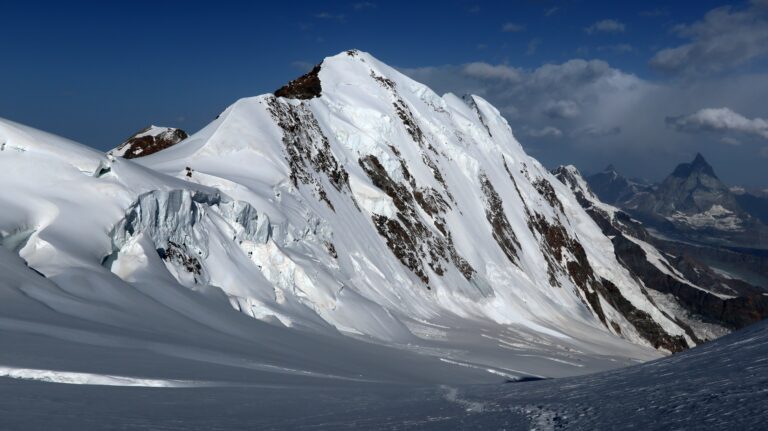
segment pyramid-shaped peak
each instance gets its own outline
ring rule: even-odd
[[[691,163],[691,165],[696,166],[709,166],[709,164],[705,159],[702,154],[697,152],[697,153],[694,159]]]
[[[678,165],[675,169],[672,175],[678,177],[684,178],[694,174],[702,174],[717,178],[711,165],[706,160],[701,153],[697,153],[693,160],[689,163],[683,163]]]

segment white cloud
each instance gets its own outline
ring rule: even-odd
[[[548,102],[544,107],[543,113],[549,117],[555,119],[564,119],[575,118],[580,114],[580,110],[578,104],[571,100],[556,100]]]
[[[315,15],[316,18],[320,19],[329,20],[333,20],[341,22],[345,20],[345,15],[343,14],[335,14],[328,12],[324,11]]]
[[[535,54],[541,44],[541,39],[539,38],[535,38],[530,40],[527,46],[527,48],[526,55],[530,55]]]
[[[620,33],[625,31],[625,24],[613,19],[607,19],[599,21],[584,29],[588,34],[599,33],[597,32],[612,33]]]
[[[465,65],[447,65],[402,70],[409,76],[426,84],[439,93],[478,94],[496,106],[520,135],[520,141],[549,167],[564,163],[572,163],[587,171],[600,169],[611,162],[626,165],[626,175],[658,178],[668,174],[676,164],[698,151],[709,155],[727,153],[730,161],[717,168],[719,174],[729,181],[750,183],[765,182],[764,165],[766,159],[759,157],[759,148],[753,145],[727,146],[720,140],[725,137],[743,141],[750,136],[732,130],[721,133],[679,133],[675,127],[665,127],[665,118],[698,111],[702,107],[727,105],[737,112],[750,113],[753,117],[768,118],[768,107],[765,103],[765,94],[755,89],[768,88],[768,74],[746,74],[731,76],[727,79],[702,77],[686,81],[684,86],[677,81],[648,81],[600,60],[571,59],[562,63],[544,65],[529,69],[502,64],[504,73],[464,73]],[[555,132],[541,133],[547,127],[557,128],[562,134],[558,139]],[[481,69],[493,70],[499,64],[477,63],[485,65]]]
[[[594,138],[612,136],[620,134],[622,130],[620,126],[613,126],[607,127],[594,124],[588,124],[588,125],[578,128],[573,131],[572,135],[577,137],[581,136]]]
[[[743,65],[768,53],[768,2],[753,1],[751,7],[741,10],[735,10],[729,6],[717,8],[708,12],[701,21],[677,26],[673,30],[680,36],[690,41],[687,43],[658,51],[650,61],[651,65],[661,71],[674,74],[697,75],[715,73]]]
[[[546,126],[539,129],[533,129],[526,127],[524,129],[524,133],[528,136],[536,138],[558,138],[562,136],[563,132],[559,129],[555,127],[551,126]]]
[[[502,26],[502,31],[505,32],[509,32],[513,33],[517,32],[521,32],[525,30],[525,26],[519,24],[508,22]]]
[[[758,136],[768,140],[768,120],[760,118],[750,119],[728,108],[704,108],[692,114],[678,117],[668,117],[666,120],[668,124],[681,131],[688,132],[698,132],[702,131],[719,132],[738,132]]]
[[[621,71],[600,60],[573,59],[560,64],[547,64],[531,70],[509,66],[478,62],[455,66],[442,66],[403,70],[407,74],[440,92],[450,91],[459,94],[469,93],[481,95],[490,101],[508,118],[515,129],[523,131],[528,143],[540,139],[570,136],[569,144],[593,140],[598,137],[615,136],[623,132],[624,123],[633,115],[645,115],[635,107],[655,86],[635,76]],[[664,119],[663,115],[655,117],[655,128],[660,128]]]
[[[462,70],[465,75],[485,79],[497,79],[516,82],[520,80],[520,72],[518,69],[504,65],[493,65],[481,62],[475,62],[464,65]]]
[[[356,10],[360,10],[376,8],[377,6],[375,3],[367,1],[362,1],[364,2],[358,2],[353,4],[353,9]]]

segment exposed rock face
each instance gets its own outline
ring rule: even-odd
[[[120,145],[108,153],[112,155],[130,159],[147,156],[177,144],[188,137],[187,133],[181,129],[165,127],[150,126],[133,135]]]
[[[638,207],[638,210],[670,216],[680,212],[687,215],[708,212],[716,205],[737,215],[743,212],[728,189],[715,174],[713,168],[709,165],[701,154],[697,154],[692,162],[678,165],[671,175],[663,181],[653,195],[653,201]]]
[[[296,79],[291,81],[287,84],[274,92],[275,97],[283,97],[291,99],[301,99],[305,100],[321,96],[322,88],[318,75],[321,68],[321,64],[317,64],[310,72]]]
[[[579,202],[607,236],[611,237],[617,259],[623,265],[649,289],[672,297],[681,306],[690,313],[690,325],[695,327],[697,323],[712,323],[731,329],[737,329],[765,318],[768,313],[768,301],[760,290],[741,281],[720,276],[705,265],[686,255],[675,256],[658,250],[649,242],[654,241],[641,224],[616,208],[601,203],[586,185],[586,183],[573,166],[557,168],[554,173],[562,182],[572,188]],[[696,340],[708,337],[703,333],[687,326],[690,335]]]
[[[406,184],[399,184],[391,179],[377,158],[369,156],[358,162],[373,183],[391,197],[397,211],[395,219],[375,214],[371,217],[380,235],[385,238],[388,246],[399,260],[423,281],[429,290],[429,278],[423,267],[423,261],[438,275],[443,275],[445,271],[445,263],[452,262],[467,280],[470,280],[475,272],[471,265],[456,252],[450,234],[446,229],[444,220],[440,216],[448,208],[448,204],[433,189],[417,189],[414,184],[408,184],[415,189],[412,194]],[[428,214],[432,217],[439,233],[433,231],[422,221],[415,204],[419,205]],[[405,177],[413,180],[403,163],[402,167]]]
[[[268,101],[270,113],[283,131],[282,141],[285,146],[286,158],[291,169],[290,178],[295,187],[300,183],[313,186],[319,198],[326,203],[333,210],[333,205],[329,199],[322,182],[313,177],[314,172],[323,173],[337,191],[349,191],[348,174],[344,167],[340,165],[331,151],[329,141],[320,128],[311,110],[307,109],[302,103],[297,105],[281,102],[278,98],[273,98]]]
[[[481,173],[480,178],[482,189],[486,199],[486,206],[485,208],[486,218],[492,227],[493,237],[496,242],[503,251],[512,264],[516,264],[518,257],[518,251],[520,245],[510,224],[504,210],[502,201],[495,189],[484,173]]]

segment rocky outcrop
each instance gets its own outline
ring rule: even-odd
[[[129,159],[146,156],[150,155],[177,144],[188,137],[187,133],[181,129],[175,128],[153,126],[149,126],[133,135],[120,145],[108,153],[112,155]]]
[[[492,229],[493,238],[502,250],[512,264],[517,263],[520,245],[505,213],[502,200],[485,174],[481,173],[480,178],[481,185],[485,198],[485,210],[486,218]]]
[[[296,79],[291,81],[287,84],[274,92],[275,97],[282,97],[292,99],[299,99],[306,100],[321,96],[322,90],[322,86],[318,75],[321,68],[321,64],[317,64],[310,72]]]
[[[372,220],[380,235],[386,239],[387,245],[402,264],[411,270],[429,288],[429,277],[425,270],[424,263],[439,277],[445,273],[447,264],[453,263],[461,274],[470,282],[476,272],[469,263],[459,255],[454,246],[451,236],[441,215],[449,206],[438,193],[431,189],[417,187],[414,179],[408,172],[404,162],[401,166],[405,178],[409,180],[409,186],[395,182],[389,175],[378,159],[373,156],[367,156],[358,162],[375,186],[379,188],[391,198],[397,210],[396,218],[391,218],[376,214],[372,214]],[[433,218],[433,222],[438,232],[433,231],[418,214],[417,205]]]
[[[313,187],[319,199],[324,201],[333,211],[334,207],[328,196],[322,181],[315,177],[315,173],[323,174],[338,192],[349,191],[349,181],[347,171],[339,163],[331,150],[328,139],[323,133],[313,113],[302,104],[296,105],[283,102],[276,98],[272,98],[268,101],[270,112],[277,124],[284,131],[282,141],[285,147],[286,159],[290,167],[290,178],[295,187],[300,183]]]

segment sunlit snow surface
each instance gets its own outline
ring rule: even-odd
[[[446,385],[424,386],[328,382],[307,380],[299,384],[286,383],[192,388],[119,388],[99,386],[63,385],[0,378],[0,428],[35,430],[64,429],[162,429],[166,430],[307,429],[472,429],[545,430],[646,429],[733,430],[762,429],[768,419],[768,325],[761,323],[681,354],[640,365],[588,376],[528,382],[481,385]]]
[[[602,308],[616,326],[600,323],[565,272],[553,273],[561,285],[551,285],[547,255],[525,212],[534,211],[580,241],[595,274],[611,281],[634,307],[647,313],[669,334],[686,337],[684,330],[642,293],[642,285],[616,261],[611,242],[580,206],[571,191],[525,153],[500,113],[480,98],[441,97],[364,53],[327,58],[320,73],[324,95],[306,102],[263,96],[238,100],[208,126],[180,144],[136,161],[112,157],[59,137],[0,119],[0,416],[0,429],[86,429],[110,427],[160,429],[348,428],[445,427],[529,426],[529,421],[575,420],[579,412],[557,407],[574,390],[554,381],[502,384],[506,380],[584,375],[663,357],[614,307],[603,301]],[[375,155],[392,180],[409,187],[402,166],[407,165],[416,187],[438,190],[451,208],[443,214],[458,253],[476,270],[470,280],[446,260],[442,276],[425,266],[431,289],[397,258],[374,226],[371,215],[394,216],[394,202],[372,183],[358,160]],[[325,174],[312,173],[314,183],[292,184],[281,130],[269,110],[275,106],[315,117],[314,143],[327,139],[333,155],[348,171],[349,187],[334,188]],[[500,249],[486,220],[486,201],[480,177],[493,184],[520,245],[516,264]],[[419,147],[394,109],[409,109],[432,150]],[[533,184],[547,180],[561,205],[550,204]],[[425,228],[437,235],[433,219],[416,207]],[[428,155],[443,172],[441,182],[426,161]],[[593,407],[619,401],[594,397]],[[333,207],[318,198],[321,185]],[[169,248],[171,242],[183,245],[185,254]]]
[[[206,383],[189,381],[154,379],[148,379],[110,375],[49,370],[31,369],[8,367],[4,367],[0,366],[0,377],[8,377],[14,379],[39,381],[44,382],[83,385],[110,386],[139,387],[187,387],[202,386]]]

